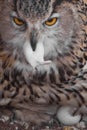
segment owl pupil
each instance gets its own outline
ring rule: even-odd
[[[49,19],[48,22],[52,22],[53,20],[54,19]]]

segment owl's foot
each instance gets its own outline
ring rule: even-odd
[[[75,115],[73,116],[74,111],[75,113],[76,108],[69,106],[63,106],[59,108],[57,113],[57,117],[60,122],[65,125],[73,125],[77,124],[80,120],[81,119],[81,115]]]

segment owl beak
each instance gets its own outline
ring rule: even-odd
[[[37,43],[37,34],[35,30],[33,30],[30,34],[30,43],[33,51],[37,50],[36,49]]]

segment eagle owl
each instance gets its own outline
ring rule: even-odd
[[[52,116],[56,114],[60,121],[62,117],[60,113],[64,111],[64,107],[68,115],[71,107],[76,109],[83,106],[81,105],[86,105],[87,101],[86,97],[87,85],[87,77],[86,72],[82,71],[83,67],[86,63],[86,58],[85,54],[81,40],[81,27],[82,21],[78,16],[77,12],[75,8],[70,1],[66,0],[6,0],[0,0],[0,105],[1,107],[5,106],[5,108],[9,106],[13,110],[15,114],[18,119],[20,118],[25,121],[43,122],[49,120]],[[80,114],[73,119],[79,120],[80,118]]]

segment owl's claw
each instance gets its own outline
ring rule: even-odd
[[[66,126],[62,129],[65,130],[74,130],[74,128],[70,126]]]

